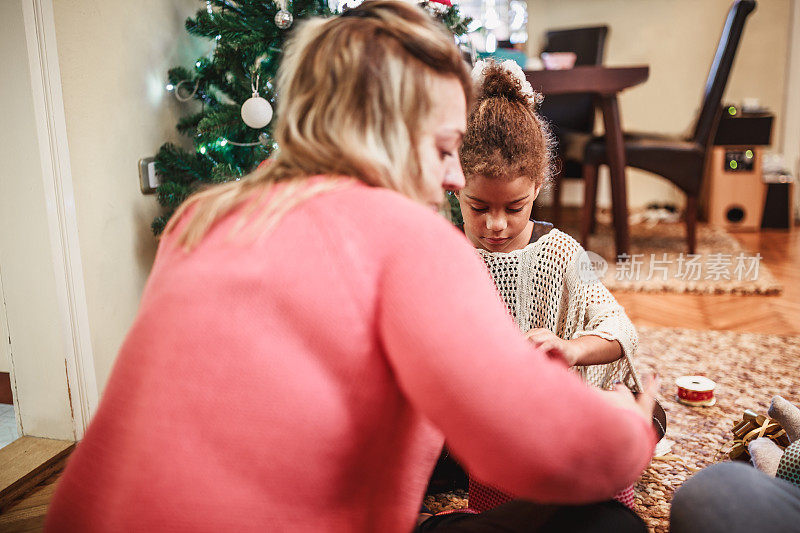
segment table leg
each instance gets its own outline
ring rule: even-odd
[[[603,95],[600,99],[601,108],[604,122],[608,164],[610,169],[613,217],[615,229],[615,239],[617,255],[629,253],[629,236],[627,198],[625,172],[626,161],[617,96],[613,95]]]
[[[593,231],[596,215],[596,209],[598,181],[598,171],[599,165],[589,164],[584,164],[583,168],[584,190],[584,202],[581,229],[581,245],[588,250],[588,237]]]

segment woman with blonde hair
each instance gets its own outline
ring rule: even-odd
[[[449,36],[420,9],[403,2],[369,1],[338,18],[310,21],[296,31],[279,72],[277,139],[281,149],[272,163],[240,181],[199,192],[182,206],[166,228],[136,319],[122,347],[96,415],[61,478],[45,525],[48,531],[411,531],[426,484],[445,436],[454,452],[480,478],[537,501],[579,504],[607,498],[639,476],[649,459],[655,439],[647,415],[653,400],[593,391],[529,344],[508,319],[481,262],[458,231],[434,212],[446,190],[463,186],[458,156],[470,94],[469,74]]]

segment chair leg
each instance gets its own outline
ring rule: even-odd
[[[685,213],[685,217],[687,232],[688,254],[694,254],[696,250],[696,232],[697,210],[697,196],[687,196],[687,200]]]
[[[597,195],[597,184],[598,166],[590,164],[583,164],[584,196],[583,214],[581,224],[581,244],[587,248],[589,234],[594,231]]]
[[[563,175],[563,167],[564,163],[563,159],[558,158],[557,164],[558,166],[557,170],[553,176],[552,181],[553,201],[552,208],[553,206],[552,222],[556,228],[561,227],[562,211],[562,197]]]
[[[597,220],[596,215],[598,199],[599,178],[598,174],[599,170],[599,165],[594,167],[593,196],[591,205],[590,234],[595,234],[596,232]]]

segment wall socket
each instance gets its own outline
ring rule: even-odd
[[[141,158],[138,163],[140,182],[140,187],[143,194],[154,194],[160,183],[158,176],[155,169],[154,157]]]

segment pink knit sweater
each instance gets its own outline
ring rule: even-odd
[[[92,424],[71,459],[56,491],[46,525],[49,531],[405,531],[411,530],[443,438],[471,472],[489,483],[543,502],[585,502],[607,498],[636,479],[648,463],[656,439],[648,423],[628,411],[607,406],[598,393],[532,347],[511,322],[478,255],[462,235],[437,214],[393,192],[353,182],[343,189],[321,194],[291,210],[267,236],[249,245],[227,239],[237,214],[224,218],[191,254],[176,248],[170,238],[163,239],[136,319],[124,343]]]

